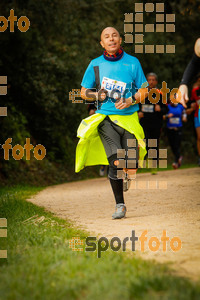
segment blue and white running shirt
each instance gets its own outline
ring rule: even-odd
[[[140,63],[138,59],[124,52],[123,57],[117,61],[109,61],[105,59],[103,55],[91,61],[83,77],[81,84],[84,88],[90,89],[96,87],[95,76],[93,66],[99,66],[99,72],[101,87],[108,91],[108,95],[104,101],[100,102],[101,106],[96,112],[97,113],[108,115],[116,114],[121,115],[130,115],[139,110],[139,104],[132,105],[129,107],[121,110],[116,108],[115,105],[116,100],[112,96],[111,91],[117,89],[123,94],[122,97],[128,98],[135,94],[141,87],[143,83],[147,82],[146,78],[143,71]]]
[[[172,113],[173,115],[173,117],[168,118],[167,121],[167,128],[175,127],[177,128],[182,127],[183,123],[182,125],[182,115],[185,109],[184,108],[182,104],[178,103],[178,105],[176,106],[172,106],[170,103],[168,106],[168,110],[169,108],[168,114]]]

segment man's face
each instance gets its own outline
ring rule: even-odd
[[[148,76],[147,80],[149,84],[150,89],[151,88],[155,88],[156,87],[158,82],[157,81],[155,76]]]
[[[119,50],[121,42],[122,41],[118,32],[115,28],[109,27],[107,27],[102,31],[100,45],[110,54],[114,54]]]

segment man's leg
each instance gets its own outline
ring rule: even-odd
[[[178,128],[177,133],[178,131],[177,138],[177,145],[178,149],[177,153],[178,159],[178,167],[180,167],[182,162],[183,157],[181,155],[181,149],[182,133],[182,128]]]
[[[176,162],[178,162],[181,154],[180,155],[181,147],[180,149],[181,145],[181,143],[182,131],[180,127],[177,131],[176,129],[175,136],[175,148]]]
[[[112,123],[107,116],[100,124],[98,128],[98,131],[101,139],[104,146],[105,150],[109,163],[109,170],[108,175],[113,192],[115,197],[116,205],[116,212],[113,216],[113,219],[121,218],[125,216],[126,210],[126,208],[124,204],[123,189],[123,179],[118,179],[117,174],[117,170],[120,170],[117,167],[119,163],[119,159],[117,157],[117,150],[122,148],[121,146],[121,142],[120,131],[122,131],[125,129],[119,128],[118,132],[116,131],[112,125]]]
[[[178,164],[179,152],[177,155],[177,138],[176,131],[173,129],[168,129],[168,138],[171,149],[174,155],[174,162],[172,164],[173,168],[176,169],[178,168]]]
[[[174,155],[175,157],[174,148],[174,131],[175,130],[171,129],[168,128],[167,132],[169,144]]]
[[[122,148],[125,149],[125,154],[126,170],[125,168],[127,175],[128,175],[126,180],[124,180],[124,191],[126,191],[129,189],[130,185],[130,181],[131,179],[135,179],[136,175],[136,172],[138,168],[139,153],[138,142],[134,134],[132,134],[126,130],[124,130],[124,132],[121,138],[121,140]]]

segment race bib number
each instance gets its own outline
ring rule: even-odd
[[[180,118],[176,117],[172,117],[169,119],[169,123],[172,124],[179,124],[180,120]]]
[[[142,106],[142,110],[141,108],[142,112],[144,112],[153,113],[154,111],[154,105],[147,104],[143,104]]]
[[[125,91],[126,87],[126,83],[119,81],[115,80],[105,77],[104,76],[102,81],[101,88],[101,89],[105,89],[108,93],[108,96],[112,98],[121,98],[123,95]]]

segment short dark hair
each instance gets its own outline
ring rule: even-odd
[[[146,75],[147,80],[149,76],[154,76],[158,82],[158,77],[156,73],[151,72]]]

